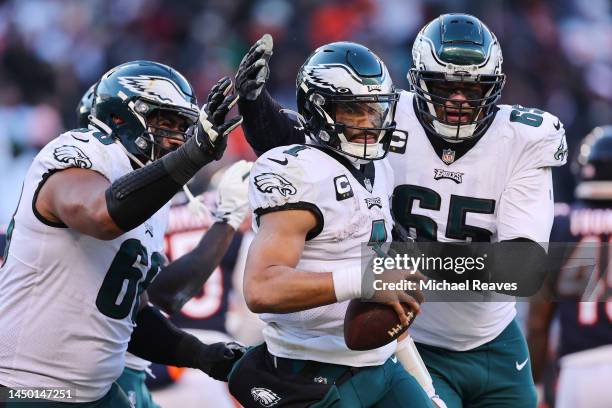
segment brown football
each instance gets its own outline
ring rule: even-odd
[[[398,338],[402,333],[406,331],[414,319],[415,315],[407,304],[402,304],[409,317],[409,325],[405,327],[401,325],[396,313],[391,307],[385,304],[373,302],[365,302],[358,299],[353,299],[350,302],[346,312],[344,323],[344,336],[345,342],[349,349],[354,350],[368,350],[381,347]]]

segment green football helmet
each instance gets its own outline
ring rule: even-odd
[[[84,94],[79,102],[76,109],[78,126],[81,128],[87,128],[89,124],[89,116],[91,113],[94,97],[94,91],[96,84],[93,84]]]
[[[367,48],[359,44],[348,42],[337,42],[321,46],[310,55],[299,71],[296,82],[298,111],[303,118],[305,130],[320,143],[352,159],[364,162],[383,158],[387,154],[395,127],[394,117],[398,94],[395,90],[391,78],[383,61]]]
[[[92,111],[90,118],[91,123],[120,142],[129,153],[144,163],[158,159],[172,149],[164,146],[163,139],[172,139],[183,142],[193,133],[193,127],[197,122],[199,114],[196,97],[192,86],[180,73],[168,66],[152,61],[133,61],[115,67],[102,76],[94,91]],[[174,129],[159,124],[172,121]]]
[[[408,74],[408,79],[417,99],[417,113],[423,125],[431,132],[447,140],[459,140],[479,137],[486,130],[496,111],[495,104],[499,99],[505,82],[505,76],[502,72],[502,53],[501,48],[494,34],[476,17],[466,14],[444,14],[429,23],[420,31],[415,40],[412,51],[413,65]]]
[[[575,192],[575,196],[580,199],[589,200],[612,200],[612,125],[606,125],[594,128],[582,141],[575,161],[572,165],[572,170],[576,176],[578,183]]]

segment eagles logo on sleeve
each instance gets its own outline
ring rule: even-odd
[[[273,173],[263,173],[254,177],[254,183],[258,190],[264,193],[271,193],[276,190],[284,197],[291,195],[295,195],[297,191],[294,185],[287,180],[283,177],[277,174]]]
[[[92,167],[92,163],[90,159],[82,150],[77,147],[73,145],[63,145],[56,148],[53,153],[54,157],[57,161],[71,165],[75,167],[81,168],[88,169]]]

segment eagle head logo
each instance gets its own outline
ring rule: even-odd
[[[73,145],[63,145],[54,149],[53,155],[56,160],[60,162],[68,164],[73,167],[88,169],[92,167],[92,163],[90,159],[82,150],[77,147]]]
[[[277,394],[270,390],[266,388],[260,387],[255,387],[251,389],[251,394],[254,400],[264,407],[270,407],[277,404],[281,399]]]
[[[254,177],[254,182],[259,191],[266,193],[271,193],[276,190],[284,197],[291,195],[295,195],[297,191],[294,185],[287,180],[283,177],[275,173],[263,173]]]

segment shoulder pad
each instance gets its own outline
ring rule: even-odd
[[[100,142],[94,133],[102,133],[97,131],[82,129],[78,129],[63,133],[44,147],[38,155],[37,159],[43,166],[49,170],[59,170],[73,167],[87,169],[91,169],[100,173],[110,180],[112,180],[112,163],[114,150],[109,150],[106,143]]]
[[[250,172],[250,179],[249,198],[253,209],[264,208],[284,207],[288,205],[303,202],[316,203],[318,194],[317,183],[326,173],[317,170],[321,165],[317,166],[317,157],[321,152],[314,148],[302,145],[290,145],[269,150],[257,159]]]
[[[563,166],[566,162],[568,153],[564,127],[559,118],[547,112],[534,108],[526,108],[519,105],[499,105],[502,120],[508,120],[508,125],[512,130],[513,135],[517,140],[512,142],[516,146],[522,146],[522,154],[531,161],[531,166],[537,168]]]

